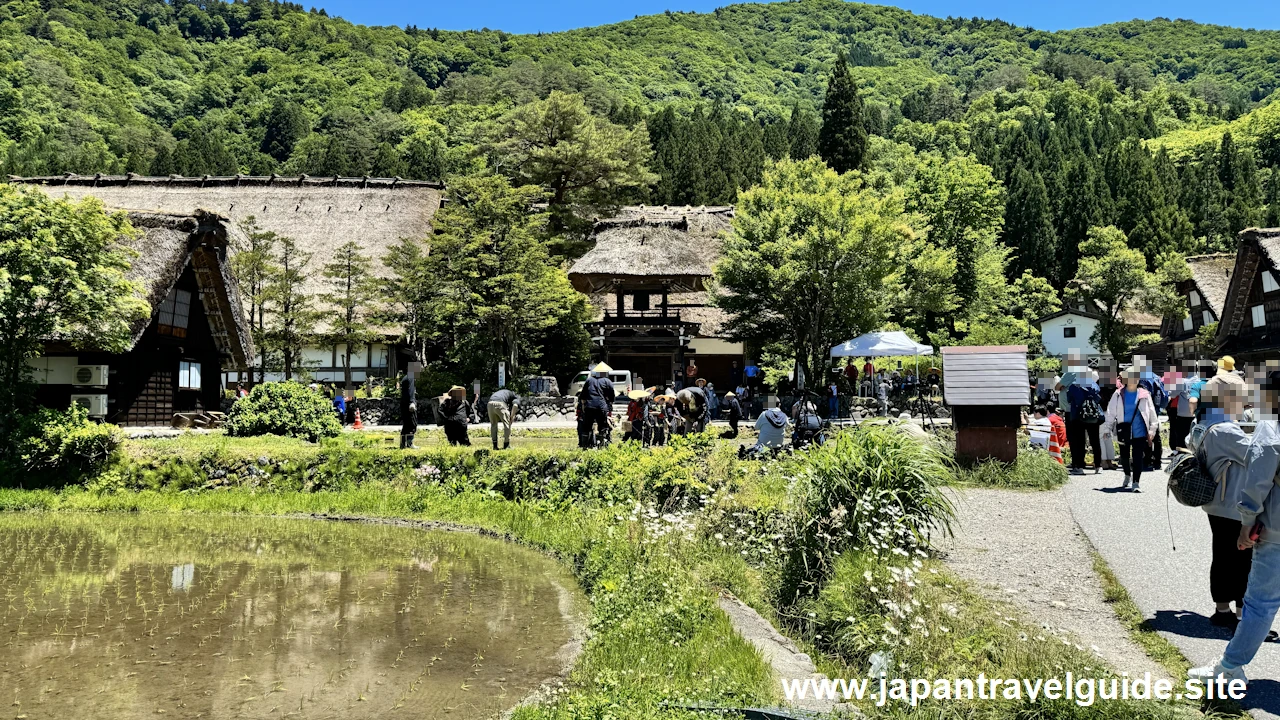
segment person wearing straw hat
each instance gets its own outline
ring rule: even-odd
[[[724,438],[729,439],[733,439],[737,437],[739,433],[738,424],[742,417],[742,409],[736,394],[732,391],[726,393],[724,397],[724,403],[728,410],[728,419],[730,430],[724,434]]]
[[[607,442],[610,433],[609,414],[616,396],[614,387],[605,374],[613,369],[602,361],[592,369],[591,376],[583,386],[584,409],[583,418],[586,432],[583,440],[591,447],[597,447]]]
[[[623,429],[625,439],[643,442],[650,398],[649,391],[642,389],[634,389],[626,393],[629,399],[626,418]]]
[[[654,395],[652,402],[648,405],[645,419],[644,442],[645,446],[660,446],[665,445],[668,431],[668,421],[666,415],[666,409],[667,397],[665,393],[659,393]]]
[[[466,400],[466,389],[460,386],[454,385],[446,394],[441,397],[440,411],[447,440],[452,445],[470,446],[468,427],[472,419],[473,408]]]

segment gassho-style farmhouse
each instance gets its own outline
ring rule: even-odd
[[[57,407],[76,402],[88,407],[92,416],[126,426],[168,425],[175,414],[218,409],[221,390],[251,376],[259,377],[244,300],[229,269],[229,259],[242,244],[246,225],[293,238],[303,251],[326,260],[343,244],[354,239],[374,261],[375,274],[390,275],[381,260],[395,243],[407,237],[428,237],[444,195],[443,184],[394,178],[77,176],[9,177],[11,183],[36,187],[54,197],[99,198],[108,208],[124,210],[141,235],[129,243],[137,253],[129,278],[142,286],[153,310],[150,320],[136,329],[131,347],[123,354],[77,351],[50,341],[43,356],[32,362],[42,404]],[[718,235],[729,227],[732,207],[641,208],[622,207],[616,217],[598,220],[593,231],[594,248],[576,262],[568,273],[575,287],[589,295],[598,314],[590,326],[598,358],[655,382],[675,377],[690,361],[697,362],[701,376],[727,387],[733,362],[743,363],[743,345],[723,337],[723,314],[707,304],[706,284],[719,250]],[[413,359],[396,328],[383,328],[377,340],[352,350],[352,380],[396,376]],[[344,345],[321,342],[305,348],[300,364],[318,382],[343,379]],[[314,271],[303,289],[312,294],[322,293],[323,277]],[[268,371],[262,377],[278,381],[282,374]]]

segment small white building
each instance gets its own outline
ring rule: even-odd
[[[1032,324],[1040,330],[1046,355],[1060,357],[1067,355],[1069,351],[1077,351],[1087,358],[1108,356],[1107,352],[1096,347],[1089,341],[1102,317],[1097,313],[1077,307],[1065,309],[1037,319]]]

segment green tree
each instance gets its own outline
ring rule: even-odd
[[[571,287],[563,270],[552,262],[538,236],[545,215],[529,214],[529,208],[544,198],[544,190],[532,185],[514,187],[502,176],[457,177],[449,187],[449,203],[436,215],[430,253],[422,252],[420,246],[402,243],[388,260],[397,278],[392,287],[411,294],[401,302],[400,311],[423,361],[458,378],[490,377],[499,360],[506,362],[509,374],[528,372],[546,348],[536,344],[539,338],[565,337],[550,331],[568,316],[581,324],[586,308],[582,296]],[[582,335],[569,339],[586,340]]]
[[[1063,197],[1059,239],[1059,262],[1053,277],[1064,282],[1075,276],[1079,255],[1079,246],[1087,239],[1089,228],[1106,225],[1108,188],[1091,160],[1082,153],[1074,158],[1066,175],[1066,186],[1071,189]]]
[[[1004,205],[1000,186],[988,168],[968,156],[959,156],[947,159],[934,155],[925,158],[916,174],[914,186],[908,196],[907,211],[920,213],[928,226],[928,236],[931,243],[954,253],[956,266],[955,291],[961,305],[970,305],[977,299],[980,283],[978,275],[981,256],[994,250],[1003,221]]]
[[[820,127],[819,121],[811,112],[796,104],[792,109],[787,128],[787,152],[793,160],[802,160],[812,156],[818,154],[818,142]],[[772,159],[783,159],[787,154],[777,156]]]
[[[318,315],[313,306],[313,299],[306,289],[312,254],[302,251],[293,238],[281,235],[275,238],[276,251],[273,261],[274,267],[265,289],[265,301],[272,310],[268,313],[264,334],[264,344],[268,351],[278,353],[285,380],[291,380],[295,370],[301,363],[303,349],[313,338]]]
[[[1020,164],[1015,168],[1009,188],[1009,196],[1005,214],[1004,243],[1015,251],[1015,265],[1018,270],[1031,270],[1041,273],[1055,272],[1058,268],[1058,244],[1053,222],[1052,208],[1042,179]],[[1060,285],[1062,278],[1050,277],[1050,281]]]
[[[37,189],[20,189],[10,185],[0,185],[0,306],[0,405],[8,410],[0,415],[0,437],[9,436],[17,414],[28,409],[32,395],[27,361],[40,355],[46,341],[54,339],[77,348],[121,352],[131,343],[136,322],[149,316],[149,307],[126,277],[133,256],[122,242],[134,233],[123,213],[108,213],[97,199],[78,201],[54,200]]]
[[[727,238],[714,276],[722,292],[714,300],[729,313],[728,329],[734,337],[760,347],[785,338],[798,366],[819,383],[831,346],[877,327],[884,315],[883,283],[892,270],[892,250],[913,238],[913,232],[903,221],[903,200],[901,192],[882,194],[868,190],[856,173],[837,174],[816,158],[800,161],[783,160],[766,167],[761,185],[741,193],[732,232]]]
[[[1268,227],[1280,227],[1280,168],[1273,168],[1271,172],[1268,184],[1267,197],[1267,206],[1264,224]]]
[[[861,169],[867,144],[863,105],[854,80],[849,73],[845,57],[842,52],[837,58],[830,76],[822,110],[822,124],[817,143],[818,152],[827,163],[839,173]]]
[[[542,186],[554,211],[572,205],[607,205],[617,202],[623,190],[650,185],[657,178],[645,168],[652,154],[645,126],[623,127],[591,114],[581,96],[553,90],[548,99],[517,107],[504,120],[496,148],[499,169],[519,182]]]
[[[298,142],[311,131],[304,109],[294,102],[277,100],[272,106],[264,124],[264,133],[259,150],[282,163],[288,160]]]
[[[378,313],[374,303],[378,295],[378,290],[372,270],[372,258],[361,253],[361,246],[352,240],[337,249],[331,261],[324,266],[323,273],[330,287],[330,292],[321,295],[322,302],[334,311],[329,334],[334,342],[344,346],[343,366],[344,370],[344,388],[348,393],[352,390],[351,359],[355,346],[371,342],[377,337],[372,326],[372,318]]]
[[[242,299],[249,303],[248,321],[253,341],[258,350],[259,382],[265,381],[265,374],[268,363],[269,345],[265,337],[265,320],[269,285],[278,270],[274,263],[275,247],[278,237],[274,232],[261,230],[255,217],[250,215],[240,223],[241,234],[231,260],[231,267],[239,287]]]
[[[1126,322],[1127,314],[1136,310],[1177,319],[1185,317],[1187,310],[1184,300],[1173,291],[1173,284],[1190,276],[1190,271],[1183,259],[1175,253],[1162,256],[1158,271],[1148,271],[1146,259],[1141,251],[1131,247],[1123,232],[1113,226],[1091,229],[1087,241],[1081,245],[1080,268],[1069,290],[1073,298],[1098,308],[1101,318],[1089,341],[1096,347],[1105,348],[1115,359],[1126,357],[1132,347],[1134,336]]]

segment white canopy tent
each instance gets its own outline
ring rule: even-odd
[[[918,344],[901,331],[888,331],[865,334],[832,348],[831,357],[861,357],[908,356],[933,355],[932,346]]]
[[[909,338],[903,331],[885,331],[865,334],[832,348],[831,357],[865,357],[916,356],[916,374],[919,375],[919,356],[934,354],[931,346],[917,343]]]

